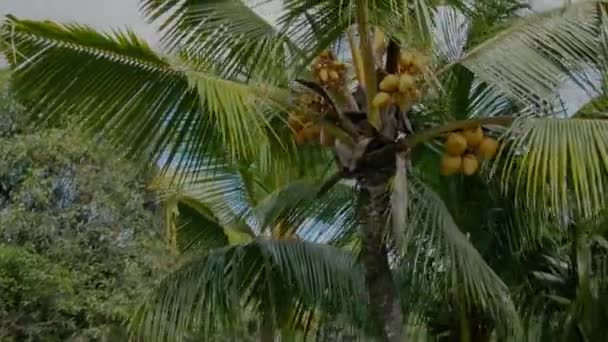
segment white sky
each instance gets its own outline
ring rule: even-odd
[[[19,17],[35,19],[50,19],[63,22],[76,22],[91,25],[100,29],[112,27],[123,27],[127,26],[138,32],[142,37],[151,42],[155,42],[155,32],[143,19],[138,12],[138,0],[0,0],[0,16],[4,17],[7,14],[12,14]]]
[[[137,32],[144,38],[153,44],[156,40],[155,30],[146,24],[138,12],[138,6],[139,0],[0,0],[0,16],[4,17],[8,13],[21,17],[36,19],[51,19],[64,22],[77,22],[94,26],[98,28],[105,28],[121,26],[128,26]],[[529,0],[535,10],[543,10],[568,0]]]

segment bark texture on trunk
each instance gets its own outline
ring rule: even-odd
[[[368,297],[368,307],[370,315],[376,326],[383,341],[394,342],[405,342],[405,336],[403,316],[389,265],[386,245],[384,241],[387,209],[390,203],[386,185],[388,178],[371,185],[368,178],[358,180],[361,187],[360,193],[361,237],[361,259],[365,269],[365,275]]]

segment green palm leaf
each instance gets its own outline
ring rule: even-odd
[[[286,98],[275,94],[277,89],[257,83],[248,84],[216,77],[212,69],[193,69],[182,61],[176,64],[161,57],[130,32],[98,33],[87,27],[44,22],[35,22],[9,17],[1,32],[4,39],[11,42],[5,51],[14,70],[13,76],[16,93],[26,102],[36,101],[35,111],[45,120],[52,121],[73,114],[90,132],[101,133],[112,142],[128,148],[128,155],[144,156],[163,164],[176,166],[178,170],[196,169],[208,154],[222,155],[224,150],[232,157],[247,157],[258,153],[256,146],[267,143],[273,133],[268,124],[276,114],[282,112],[283,105],[273,101],[272,98]]]
[[[502,326],[506,334],[515,335],[519,333],[521,329],[515,307],[509,296],[508,288],[498,276],[487,264],[482,257],[456,224],[444,202],[433,190],[415,178],[410,178],[409,185],[409,199],[408,220],[404,246],[409,257],[400,268],[398,272],[407,272],[402,277],[412,277],[416,279],[414,283],[425,284],[431,279],[433,284],[444,284],[448,286],[442,290],[456,289],[464,295],[464,301],[468,307],[480,307],[493,315]]]
[[[192,198],[181,196],[177,202],[178,215],[177,218],[177,230],[176,239],[178,248],[183,252],[188,251],[207,250],[224,247],[229,244],[229,238],[225,229],[208,207]]]
[[[285,34],[281,33],[267,20],[261,16],[247,3],[241,0],[224,0],[204,1],[200,0],[170,1],[141,0],[141,8],[145,16],[152,22],[159,24],[165,45],[171,50],[184,51],[194,59],[201,59],[207,62],[213,61],[219,67],[221,74],[230,77],[237,75],[248,77],[254,75],[276,81],[285,76],[286,66],[289,59],[297,58],[300,52]]]
[[[588,218],[592,217],[606,205],[606,197],[608,158],[608,138],[606,134],[608,122],[601,120],[571,119],[567,120],[553,119],[522,119],[515,122],[504,140],[509,144],[500,154],[494,167],[506,190],[514,190],[519,210],[525,209],[538,213],[548,213],[561,222],[579,217]]]
[[[417,0],[395,1],[372,1],[368,2],[371,23],[380,27],[392,37],[411,46],[428,46],[433,42],[436,25],[436,17],[438,2],[433,0]],[[460,1],[454,1],[455,4]]]
[[[567,79],[573,78],[585,84],[576,73],[585,67],[601,64],[599,57],[603,47],[600,40],[600,28],[603,22],[602,1],[581,1],[544,13],[530,15],[519,19],[494,36],[467,52],[460,62],[483,80],[510,97],[524,104],[536,104],[553,100],[557,91]]]
[[[355,213],[356,193],[352,186],[339,182],[333,185],[328,189],[324,189],[332,179],[322,180],[301,179],[290,182],[286,185],[277,189],[268,195],[255,209],[264,227],[277,227],[292,230],[283,232],[296,234],[308,241],[312,241],[340,246],[352,243],[358,228],[358,223]]]
[[[201,331],[208,337],[219,330],[229,331],[239,324],[247,312],[257,318],[271,310],[276,315],[291,311],[293,303],[299,303],[307,309],[295,313],[294,322],[308,319],[311,309],[318,305],[326,309],[325,314],[343,314],[356,320],[361,320],[365,311],[365,295],[361,271],[350,255],[325,246],[299,242],[263,241],[259,240],[248,244],[217,250],[188,262],[161,283],[142,306],[132,324],[133,329],[146,339],[163,340],[183,340],[187,333]]]
[[[352,2],[346,1],[324,1],[286,0],[283,6],[283,12],[278,19],[278,25],[283,33],[289,36],[303,53],[303,59],[296,61],[293,65],[300,67],[306,67],[311,60],[321,51],[329,47],[342,36],[352,22],[353,16],[353,7]]]

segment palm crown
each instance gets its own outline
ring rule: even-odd
[[[602,112],[606,38],[604,1],[585,1],[540,14],[524,12],[517,1],[283,1],[278,19],[270,23],[244,2],[232,0],[200,1],[143,0],[140,7],[145,16],[161,28],[165,57],[126,30],[101,34],[87,27],[7,18],[2,33],[4,52],[12,67],[14,92],[44,120],[53,121],[72,114],[84,127],[122,147],[125,155],[159,163],[175,184],[204,190],[176,201],[182,217],[189,217],[176,237],[177,246],[200,246],[214,250],[190,261],[163,282],[135,318],[141,333],[161,339],[180,339],[193,330],[209,334],[232,327],[241,315],[256,316],[269,327],[303,326],[305,331],[326,316],[390,341],[402,341],[404,314],[425,316],[412,290],[425,285],[425,294],[459,312],[472,328],[459,327],[461,336],[477,334],[482,321],[503,336],[520,333],[515,305],[504,282],[491,267],[500,260],[484,249],[484,229],[496,241],[512,241],[499,255],[509,259],[509,250],[537,247],[543,238],[563,234],[564,229],[598,216],[604,208],[608,144]],[[487,137],[501,138],[499,155],[483,164],[481,177],[466,179],[448,173],[479,174],[476,153],[485,154],[478,143],[453,135],[460,130],[476,132],[480,126]],[[592,94],[595,99],[577,113],[563,113],[563,83]],[[225,248],[234,230],[256,240]],[[268,235],[299,236],[300,241],[272,241]],[[447,134],[446,156],[440,157],[440,142]],[[286,314],[292,322],[278,320]]]

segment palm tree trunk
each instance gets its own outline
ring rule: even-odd
[[[361,222],[361,257],[365,270],[365,275],[368,297],[368,307],[371,318],[375,324],[383,341],[392,342],[401,342],[405,341],[402,310],[399,303],[388,260],[387,248],[384,242],[386,219],[386,214],[389,203],[389,197],[387,193],[387,185],[388,179],[384,177],[377,185],[371,185],[370,178],[362,178],[358,181],[362,188],[359,195],[360,204],[359,211]],[[377,176],[371,175],[371,179]]]

